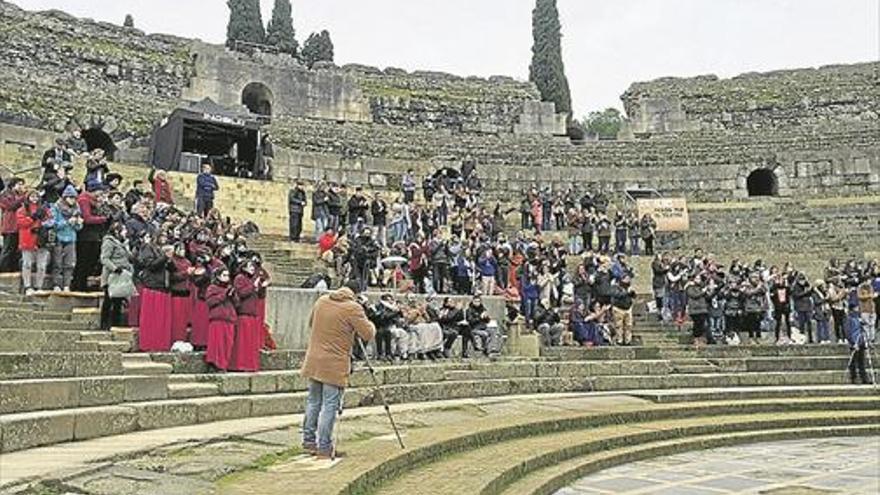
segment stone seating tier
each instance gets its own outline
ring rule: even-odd
[[[608,141],[575,146],[566,138],[553,139],[527,136],[453,134],[447,131],[435,131],[397,126],[359,123],[338,123],[311,119],[280,117],[272,121],[273,137],[285,148],[298,151],[334,154],[352,158],[363,157],[408,160],[430,160],[440,158],[458,162],[470,156],[482,165],[535,166],[546,165],[588,167],[656,167],[694,165],[750,164],[760,162],[761,157],[781,151],[817,151],[832,148],[848,148],[857,149],[876,146],[877,122],[852,123],[834,128],[772,130],[761,134],[704,132],[682,133],[673,136],[631,141]]]
[[[274,493],[292,484],[307,492],[351,495],[365,493],[402,494],[416,491],[429,485],[435,494],[459,493],[466,486],[469,493],[492,494],[550,494],[590,472],[640,459],[720,446],[795,438],[810,438],[839,435],[876,435],[878,430],[877,397],[855,399],[827,397],[820,398],[756,400],[729,396],[727,400],[670,405],[647,404],[632,400],[641,397],[637,392],[634,396],[607,397],[571,396],[545,399],[529,397],[491,404],[479,403],[446,409],[440,419],[440,410],[398,414],[399,421],[420,426],[404,428],[407,449],[403,450],[385,436],[357,441],[350,437],[342,439],[349,457],[318,480],[305,466],[297,466],[296,459],[278,466],[283,476],[271,469],[243,473],[223,484],[229,494],[245,494],[247,487],[260,486],[260,493]],[[368,428],[367,421],[348,420],[357,432]]]
[[[768,347],[691,349],[686,347],[569,349],[547,349],[544,356],[561,360],[522,360],[429,364],[378,368],[378,378],[389,401],[396,403],[530,393],[794,385],[839,385],[847,383],[846,350],[843,346],[809,346],[786,348]],[[5,451],[146,429],[201,423],[215,420],[283,414],[303,410],[306,384],[293,369],[296,356],[280,354],[280,362],[271,353],[263,356],[267,366],[282,364],[282,369],[251,374],[186,374],[187,367],[201,368],[201,355],[152,355],[152,363],[171,362],[146,375],[133,368],[130,374],[124,358],[122,375],[81,376],[0,380],[2,395],[0,422]],[[352,407],[375,404],[376,398],[367,371],[361,368],[354,373],[345,401]],[[712,363],[712,370],[677,369],[682,355]],[[25,357],[0,355],[0,363],[11,361],[23,362]],[[108,372],[118,373],[117,361],[106,361]],[[76,425],[92,425],[90,430],[77,432]],[[143,355],[132,355],[146,362],[151,360]]]

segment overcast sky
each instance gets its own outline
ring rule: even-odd
[[[632,82],[667,76],[688,76],[711,73],[724,77],[746,72],[878,60],[880,56],[880,0],[558,0],[563,30],[563,53],[577,117],[596,109],[621,105],[619,97]],[[486,76],[501,74],[527,79],[530,57],[532,0],[292,0],[296,36],[302,43],[311,31],[329,29],[336,48],[336,62],[444,71],[458,74]],[[29,11],[56,8],[78,15],[122,24],[125,13],[132,13],[137,27],[147,32],[164,32],[222,44],[229,12],[223,0],[12,0]],[[264,22],[269,20],[273,0],[261,0]]]

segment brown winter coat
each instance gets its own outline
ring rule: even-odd
[[[368,319],[362,306],[356,301],[354,292],[347,288],[342,288],[320,298],[313,307],[311,317],[311,334],[309,344],[301,371],[301,376],[343,388],[347,386],[350,373],[350,357],[356,334],[366,341],[372,340],[376,332],[375,326]]]

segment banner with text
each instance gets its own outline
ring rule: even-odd
[[[640,218],[646,214],[650,214],[656,222],[658,232],[677,232],[689,230],[689,216],[687,206],[686,198],[663,198],[661,199],[637,199],[638,214]]]

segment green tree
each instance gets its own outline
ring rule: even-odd
[[[312,33],[308,38],[304,44],[301,53],[301,58],[307,67],[312,68],[316,62],[322,61],[333,62],[334,58],[334,47],[331,39],[330,34],[326,29],[318,33]]]
[[[597,136],[601,139],[615,139],[619,132],[623,123],[623,117],[620,111],[615,108],[608,108],[603,111],[593,111],[583,120],[583,126],[589,133]]]
[[[289,0],[275,0],[271,18],[267,26],[266,33],[266,43],[277,47],[281,52],[296,56],[299,46],[295,38],[295,31],[293,25],[291,4]]]
[[[533,12],[533,36],[532,59],[530,67],[530,81],[535,83],[541,95],[543,101],[554,102],[556,106],[556,111],[568,113],[571,119],[571,100],[569,84],[565,75],[562,55],[561,38],[561,27],[556,0],[537,0],[536,6]]]
[[[261,44],[265,44],[265,33],[261,16],[259,0],[227,0],[227,4],[230,11],[230,16],[227,28],[227,46],[231,48],[234,47],[236,41],[241,41]]]
[[[130,14],[126,14],[125,19],[124,17],[124,22],[123,26],[127,28],[134,28],[134,23],[133,16]]]

